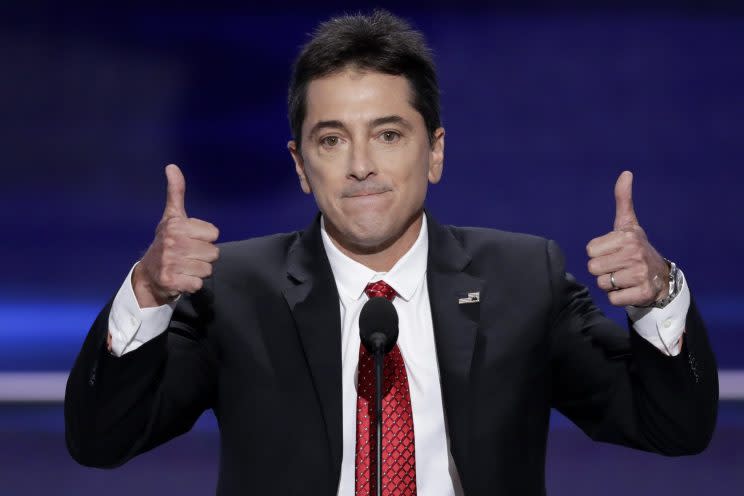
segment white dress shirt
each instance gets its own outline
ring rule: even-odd
[[[388,272],[376,272],[346,256],[334,245],[322,224],[321,230],[324,247],[329,260],[339,294],[342,335],[343,440],[343,452],[339,495],[353,495],[355,487],[355,461],[357,382],[356,378],[360,341],[358,320],[361,309],[368,300],[364,290],[368,283],[383,280],[398,293],[393,302],[399,317],[399,336],[397,342],[404,360],[410,389],[416,459],[416,484],[418,495],[446,496],[462,494],[459,478],[451,457],[445,425],[440,379],[426,277],[428,246],[427,225],[425,215],[420,232],[413,246]]]
[[[427,222],[425,215],[418,238],[406,254],[386,273],[376,272],[346,256],[334,245],[321,222],[322,239],[339,293],[339,307],[341,320],[343,412],[343,451],[339,495],[353,495],[355,490],[356,378],[360,342],[358,321],[361,308],[368,299],[364,291],[367,283],[383,280],[396,290],[398,295],[393,301],[399,317],[399,347],[404,360],[410,388],[415,442],[417,491],[424,496],[460,496],[462,492],[459,477],[450,453],[443,408],[440,380],[426,276],[428,248]],[[140,309],[132,288],[130,271],[114,300],[109,318],[109,329],[112,339],[112,353],[118,356],[133,350],[166,330],[176,302],[161,307]],[[627,307],[635,331],[666,355],[678,355],[691,295],[685,281],[681,291],[664,309]]]

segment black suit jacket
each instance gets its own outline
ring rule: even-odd
[[[561,410],[592,438],[670,455],[692,454],[703,450],[712,435],[717,411],[717,370],[702,322],[693,303],[688,314],[683,349],[678,357],[666,357],[642,338],[605,318],[592,303],[586,289],[565,273],[563,258],[555,243],[536,237],[486,229],[440,226],[429,216],[428,284],[445,411],[452,454],[467,494],[544,495],[544,466],[550,407]],[[220,426],[221,446],[218,494],[336,494],[342,454],[341,334],[338,295],[316,220],[306,231],[224,244],[213,274],[203,290],[180,301],[167,332],[118,359],[105,350],[109,304],[93,324],[69,378],[65,401],[66,437],[70,454],[83,465],[113,467],[190,429],[203,410],[213,408]],[[458,305],[458,298],[479,290],[481,303]]]

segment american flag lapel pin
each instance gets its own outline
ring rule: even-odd
[[[464,304],[479,303],[480,301],[480,292],[469,292],[468,291],[467,296],[461,297],[458,298],[458,304]]]

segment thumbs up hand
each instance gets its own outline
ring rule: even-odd
[[[171,164],[166,167],[165,172],[167,179],[167,193],[166,202],[162,218],[157,227],[154,240],[133,272],[132,283],[139,306],[143,308],[163,305],[183,293],[192,293],[201,289],[204,279],[212,274],[212,265],[219,257],[219,249],[214,243],[218,237],[219,231],[213,224],[194,218],[188,218],[184,207],[185,187],[185,179],[178,166]]]
[[[632,186],[633,176],[631,172],[625,170],[619,177],[615,186],[615,194],[616,210],[613,231],[603,236],[591,240],[587,246],[589,272],[597,277],[597,285],[606,292],[611,303],[617,306],[648,306],[668,295],[668,286],[669,266],[649,242],[644,231],[638,222],[632,202]]]

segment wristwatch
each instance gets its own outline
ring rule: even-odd
[[[684,283],[682,272],[678,269],[676,264],[665,258],[664,261],[668,264],[670,269],[668,281],[669,285],[669,292],[667,296],[657,301],[650,305],[652,307],[659,308],[663,308],[669,304],[680,292]]]

